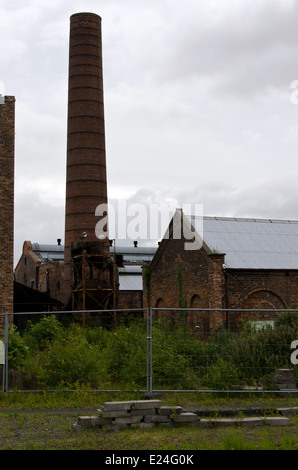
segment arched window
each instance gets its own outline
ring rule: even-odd
[[[198,294],[194,294],[191,299],[191,308],[200,308],[201,306],[201,298]]]
[[[164,315],[164,311],[162,310],[156,310],[158,311],[153,311],[153,318],[158,319],[156,318],[160,318]],[[158,299],[155,304],[155,308],[162,309],[160,308],[164,307],[164,303],[162,298],[158,298]]]

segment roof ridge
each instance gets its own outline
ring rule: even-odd
[[[294,220],[288,219],[273,219],[267,218],[269,219],[260,218],[240,217],[218,216],[203,216],[203,221],[204,220],[217,220],[230,221],[251,222],[273,223],[281,223],[298,224],[298,220],[292,219]],[[202,216],[189,215],[185,215],[193,219],[197,219],[202,218]]]

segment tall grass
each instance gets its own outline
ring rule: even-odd
[[[30,324],[22,334],[14,326],[9,333],[9,368],[26,374],[26,380],[41,388],[84,387],[99,389],[114,387],[125,389],[146,389],[147,355],[147,335],[146,326],[141,319],[133,319],[114,330],[88,326],[84,328],[75,323],[64,327],[53,314],[42,318],[38,323]],[[196,389],[201,388],[228,390],[246,385],[262,385],[266,388],[272,387],[272,372],[277,368],[292,368],[297,375],[297,367],[290,363],[292,341],[298,339],[298,317],[290,312],[281,314],[274,328],[269,327],[259,331],[245,326],[237,334],[223,330],[212,334],[207,342],[198,340],[193,332],[185,332],[183,325],[169,326],[160,321],[154,323],[152,332],[153,384],[154,388]]]

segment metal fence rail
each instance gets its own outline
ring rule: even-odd
[[[144,336],[141,340],[143,351],[143,359],[140,367],[144,368],[143,375],[145,379],[143,383],[137,385],[137,391],[151,394],[155,392],[214,393],[280,393],[280,389],[261,386],[257,383],[246,383],[238,379],[237,374],[253,377],[254,369],[258,364],[244,365],[240,362],[233,365],[229,356],[233,341],[240,357],[242,349],[248,348],[247,344],[239,345],[236,340],[241,334],[230,332],[232,314],[254,318],[255,314],[290,312],[295,312],[298,316],[298,309],[256,309],[219,309],[197,308],[154,308],[150,307],[139,309],[95,310],[73,311],[35,312],[6,313],[0,314],[0,320],[4,321],[4,328],[2,334],[4,345],[4,363],[2,367],[2,393],[8,393],[16,390],[9,387],[9,326],[11,322],[10,316],[16,317],[26,315],[27,317],[53,315],[80,319],[83,315],[89,317],[91,324],[98,320],[102,321],[105,329],[105,322],[109,321],[109,331],[116,331],[119,326],[125,324],[127,317],[135,317],[138,313],[144,321]],[[284,355],[279,357],[279,367],[290,364],[291,344],[282,345],[278,343],[262,345],[263,360],[264,364],[260,366],[266,376],[266,369],[270,370],[271,365],[266,362],[267,346],[269,356],[282,350]],[[201,327],[206,326],[203,319],[220,312],[226,320],[220,334],[206,328],[203,333]],[[92,390],[96,392],[115,392],[132,391],[121,388],[111,389],[104,388]],[[298,394],[297,389],[285,389],[283,393]],[[253,350],[261,345],[250,343],[249,347]],[[223,344],[214,340],[215,336],[227,342]],[[42,391],[46,390],[26,390],[17,391]],[[257,323],[254,328],[262,328]],[[296,369],[294,364],[291,368]],[[251,324],[255,323],[252,319]]]

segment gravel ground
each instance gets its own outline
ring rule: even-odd
[[[181,451],[207,449],[211,450],[225,448],[230,445],[228,441],[233,437],[235,446],[245,446],[254,449],[281,449],[298,450],[298,415],[291,417],[292,426],[280,427],[262,426],[255,428],[238,428],[205,429],[188,427],[178,428],[169,428],[160,426],[147,430],[139,430],[131,429],[114,432],[110,432],[100,429],[96,429],[79,432],[73,429],[73,425],[81,415],[95,415],[96,408],[83,408],[24,410],[0,410],[0,450],[99,450],[103,451],[140,450],[152,451],[161,450]]]

